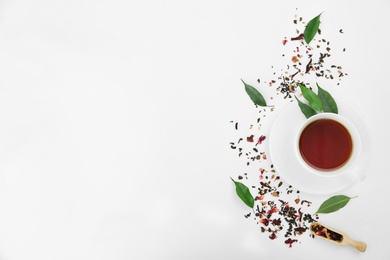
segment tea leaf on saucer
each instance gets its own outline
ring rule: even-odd
[[[355,197],[351,197],[353,198],[343,195],[337,195],[333,196],[323,202],[315,214],[320,213],[321,213],[325,214],[334,212],[342,208],[348,203],[350,199],[357,198]]]
[[[266,102],[264,98],[257,89],[256,89],[250,85],[246,84],[242,79],[240,80],[244,83],[245,89],[247,93],[251,99],[256,105],[263,106],[267,106]]]
[[[314,109],[318,111],[322,111],[323,107],[322,101],[321,100],[316,93],[315,93],[310,89],[303,85],[299,83],[296,84],[300,87],[302,94],[305,98],[305,99],[309,101],[310,106]]]
[[[250,190],[244,184],[234,181],[231,177],[231,179],[234,183],[236,187],[236,192],[237,194],[241,199],[248,207],[253,208],[254,206],[254,199],[250,192]]]
[[[316,115],[317,113],[313,108],[306,104],[302,102],[295,96],[295,97],[302,112],[305,116],[306,118],[310,118],[312,116]]]
[[[317,16],[309,21],[304,31],[304,39],[308,45],[310,43],[318,31],[320,23],[320,18],[321,14],[320,14]]]
[[[322,102],[323,106],[323,111],[325,112],[329,112],[333,113],[338,114],[338,108],[336,103],[332,96],[331,97],[330,93],[321,88],[317,82],[318,94],[318,95]]]

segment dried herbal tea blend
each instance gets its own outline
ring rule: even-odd
[[[296,27],[294,36],[290,37],[285,37],[281,42],[284,46],[290,50],[290,53],[283,53],[282,56],[286,61],[286,67],[272,73],[277,77],[266,82],[264,82],[270,86],[277,86],[277,92],[283,94],[285,98],[291,98],[297,87],[297,83],[300,83],[310,88],[312,83],[307,80],[308,76],[312,76],[329,80],[337,81],[338,86],[343,78],[348,75],[348,74],[343,71],[343,67],[338,64],[331,63],[331,59],[333,48],[331,42],[321,36],[321,30],[319,29],[317,34],[308,46],[304,39],[304,31],[306,24],[302,18],[295,14],[293,22]],[[341,28],[338,33],[344,33]],[[342,52],[345,52],[346,48],[343,48]]]
[[[302,197],[300,192],[288,184],[283,182],[264,151],[266,147],[267,137],[259,131],[259,135],[251,135],[249,139],[240,138],[241,141],[233,146],[233,149],[238,150],[238,156],[244,159],[248,168],[252,169],[257,166],[256,171],[251,173],[245,172],[237,176],[237,179],[244,182],[250,178],[257,177],[257,185],[249,187],[255,202],[253,209],[243,216],[248,219],[253,219],[259,227],[260,232],[266,234],[271,240],[282,239],[290,248],[295,243],[299,242],[299,237],[305,233],[311,236],[309,230],[310,224],[314,222],[318,219],[318,215],[313,216],[308,211],[312,204],[307,198]],[[233,126],[237,123],[232,121]],[[249,128],[254,128],[250,125]]]
[[[263,107],[267,103],[261,99],[257,100],[252,96],[261,96],[250,87],[248,92],[248,85],[244,83],[248,94],[258,109],[258,117],[249,125],[243,125],[235,119],[230,122],[234,130],[241,136],[236,140],[230,142],[230,148],[236,152],[239,158],[243,161],[247,168],[243,173],[238,174],[233,178],[244,184],[255,183],[257,185],[249,185],[248,188],[254,197],[253,208],[244,215],[245,218],[254,220],[262,233],[272,240],[280,240],[290,247],[300,242],[301,235],[306,235],[314,238],[314,234],[310,234],[310,225],[318,220],[318,214],[313,215],[308,212],[313,212],[310,200],[289,184],[283,182],[267,155],[268,133],[262,130],[262,124],[273,111],[275,107]],[[330,42],[321,36],[320,28],[310,42],[310,46],[305,42],[304,31],[307,24],[302,17],[294,15],[293,23],[296,28],[293,36],[284,38],[281,42],[290,52],[283,53],[282,57],[286,60],[286,67],[273,72],[274,78],[267,80],[257,80],[258,85],[253,88],[265,89],[262,84],[272,88],[276,95],[282,94],[282,99],[287,99],[291,101],[297,88],[301,85],[311,89],[310,83],[307,79],[308,76],[336,81],[338,86],[343,77],[347,75],[340,64],[333,64],[329,62],[332,52],[332,46]],[[342,29],[336,33],[344,33]]]
[[[311,230],[317,235],[334,241],[340,243],[343,241],[343,235],[340,234],[321,225],[317,223],[312,225],[311,226]]]

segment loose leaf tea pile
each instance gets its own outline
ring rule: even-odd
[[[318,219],[318,214],[313,218],[312,214],[307,212],[313,203],[302,197],[300,191],[283,182],[272,164],[267,157],[265,150],[267,142],[266,136],[262,134],[257,135],[253,134],[246,137],[239,138],[238,142],[230,142],[231,149],[237,151],[239,157],[245,160],[246,167],[255,169],[255,172],[249,174],[246,172],[237,176],[238,182],[232,179],[235,185],[237,195],[251,210],[243,216],[248,219],[253,219],[259,226],[260,232],[268,235],[269,239],[274,240],[280,237],[284,240],[284,243],[290,247],[295,243],[299,242],[299,238],[302,234],[306,233],[313,237],[309,232],[310,224]],[[254,186],[245,185],[253,175],[257,180],[258,184]],[[231,123],[238,132],[241,128],[239,122],[231,121]],[[255,133],[259,131],[253,124],[247,128]],[[263,108],[258,112],[265,115],[272,111]],[[260,116],[258,119],[265,118]],[[261,130],[261,124],[258,124]]]
[[[261,93],[266,90],[268,94],[270,89],[278,96],[293,102],[295,96],[299,106],[307,118],[320,111],[338,113],[337,106],[330,94],[318,86],[318,94],[313,93],[310,82],[305,78],[309,75],[335,82],[339,85],[342,78],[347,75],[340,65],[329,63],[332,49],[330,42],[321,36],[320,23],[320,14],[308,23],[304,22],[303,18],[295,15],[293,21],[296,28],[293,37],[285,37],[282,41],[284,48],[290,47],[291,53],[282,55],[283,59],[287,59],[286,67],[273,71],[274,78],[270,80],[257,80],[258,85],[248,84],[242,80],[246,92],[258,110],[258,116],[251,125],[243,125],[237,120],[230,121],[239,137],[234,141],[230,142],[230,148],[237,153],[238,157],[243,160],[247,169],[242,173],[238,174],[232,178],[238,196],[250,209],[244,216],[248,219],[253,219],[259,227],[259,231],[265,234],[272,240],[279,238],[290,247],[295,243],[300,243],[300,236],[304,234],[314,237],[309,231],[310,225],[318,219],[318,214],[310,215],[311,203],[297,189],[283,182],[267,155],[268,133],[262,131],[262,123],[269,114],[273,112],[275,107],[267,106],[267,102]],[[331,206],[327,207],[329,202],[325,201],[316,213],[330,212],[345,202],[345,198],[334,205],[335,200],[331,200]],[[297,89],[301,89],[303,96],[308,100],[309,105],[300,101],[295,95]],[[342,29],[337,33],[343,33]],[[268,95],[272,99],[273,95]]]

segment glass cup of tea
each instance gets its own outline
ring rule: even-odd
[[[346,118],[337,114],[331,113],[320,113],[309,118],[303,123],[298,132],[295,143],[296,153],[298,160],[308,171],[322,177],[333,177],[348,173],[356,175],[362,181],[365,177],[364,173],[357,168],[357,160],[361,151],[361,139],[359,133],[354,125]]]

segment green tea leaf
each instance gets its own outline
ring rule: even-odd
[[[338,114],[338,108],[336,103],[332,96],[331,97],[330,93],[321,88],[317,82],[318,91],[318,95],[322,102],[323,106],[323,111],[325,112],[329,112],[333,113]]]
[[[237,194],[241,199],[248,207],[253,208],[254,206],[254,199],[250,192],[250,190],[244,184],[234,181],[231,177],[231,179],[234,183],[236,187],[236,192]]]
[[[306,118],[310,118],[312,116],[317,114],[317,112],[312,108],[308,105],[302,102],[295,96],[296,99],[300,108],[302,113],[304,114]]]
[[[250,85],[246,84],[242,79],[240,80],[244,83],[245,89],[247,93],[251,99],[256,105],[263,106],[267,106],[266,102],[264,98],[260,93],[260,92]]]
[[[322,111],[323,107],[322,101],[321,100],[316,93],[315,93],[310,89],[299,83],[296,84],[300,87],[302,93],[306,100],[308,100],[311,107],[316,110],[318,111]]]
[[[350,198],[350,197],[343,195],[335,195],[337,196],[332,196],[332,197],[323,202],[315,214],[320,213],[321,213],[325,214],[334,212],[344,207],[349,201],[351,199],[356,198],[354,197]]]
[[[321,14],[320,14],[317,16],[309,21],[304,31],[304,38],[307,44],[309,44],[312,40],[318,31],[320,23],[320,18]]]

